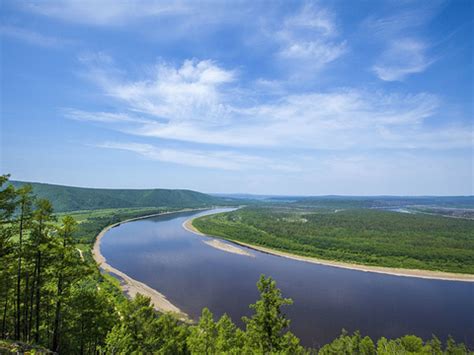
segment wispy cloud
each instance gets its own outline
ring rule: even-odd
[[[162,61],[147,72],[150,77],[130,79],[122,72],[110,67],[109,61],[106,69],[89,68],[95,74],[89,76],[101,89],[108,99],[116,100],[116,113],[70,110],[66,113],[69,118],[102,122],[122,132],[139,136],[227,147],[252,147],[274,149],[311,149],[334,150],[361,149],[399,149],[468,147],[473,136],[462,126],[441,127],[437,129],[425,127],[425,121],[436,114],[441,101],[438,97],[429,93],[409,94],[389,94],[382,91],[374,92],[351,88],[342,88],[324,92],[310,91],[300,94],[292,94],[282,89],[277,96],[261,101],[253,85],[251,90],[243,87],[236,70],[222,68],[213,61],[188,60],[176,67]]]
[[[62,109],[63,115],[67,118],[79,121],[85,121],[107,123],[150,123],[151,121],[138,116],[125,113],[101,112],[91,112],[68,108]]]
[[[2,25],[4,26],[0,26],[0,35],[6,36],[20,40],[26,42],[30,44],[39,46],[44,47],[61,47],[65,45],[72,44],[72,41],[63,39],[58,37],[46,35],[40,33],[29,29],[15,26]]]
[[[97,1],[93,0],[64,0],[59,2],[54,0],[25,0],[17,5],[24,11],[58,20],[62,22],[87,26],[115,28],[125,28],[133,31],[137,30],[149,38],[161,37],[170,38],[177,36],[190,36],[189,30],[198,31],[204,33],[209,30],[215,30],[216,26],[242,23],[243,18],[247,23],[258,20],[251,16],[256,8],[264,6],[249,0],[230,3],[208,0],[199,1],[185,0],[168,1],[154,0],[126,0],[122,1],[108,0]],[[173,30],[169,31],[169,24],[172,24]],[[141,31],[143,27],[153,30]]]
[[[425,71],[433,61],[427,57],[426,53],[428,46],[423,42],[419,40],[409,39],[401,39],[392,42],[388,48],[381,55],[372,69],[381,80],[388,81],[400,81],[404,79],[409,75]]]
[[[284,21],[283,26],[277,33],[277,38],[281,44],[281,48],[279,54],[283,58],[302,61],[314,69],[319,69],[323,66],[337,59],[347,51],[347,46],[346,42],[338,38],[339,31],[337,27],[334,14],[327,9],[315,4],[306,4],[299,12],[292,16],[288,16]]]
[[[423,72],[436,60],[429,55],[432,45],[428,40],[421,35],[421,30],[433,17],[439,11],[440,5],[439,1],[421,3],[414,7],[404,8],[402,4],[402,10],[395,8],[390,15],[377,17],[372,15],[363,22],[363,27],[369,36],[382,44],[382,50],[376,59],[374,64],[371,69],[379,79],[386,81],[402,81],[411,75]]]
[[[163,148],[148,144],[107,142],[95,146],[100,148],[115,149],[128,151],[136,153],[148,159],[187,166],[228,170],[256,170],[269,169],[285,171],[295,171],[299,168],[294,164],[286,164],[277,162],[271,159],[250,155],[243,154],[232,151],[214,150],[199,150],[177,149]]]
[[[144,114],[151,115],[157,119],[178,122],[188,121],[190,119],[213,122],[217,121],[222,122],[225,118],[229,107],[224,104],[225,85],[233,81],[235,76],[235,71],[223,69],[210,60],[201,61],[191,60],[186,60],[180,67],[176,68],[164,62],[159,63],[145,70],[144,78],[134,81],[122,80],[107,68],[111,66],[110,58],[103,56],[95,57],[93,63],[88,59],[89,67],[88,77],[101,87],[106,95],[128,105],[129,110]],[[105,61],[106,66],[97,65],[97,61]]]
[[[103,26],[110,25],[118,25],[125,24],[148,17],[153,17],[173,13],[183,13],[188,12],[188,6],[183,1],[172,2],[168,2],[149,0],[127,1],[101,0],[103,1],[85,0],[80,1],[72,0],[65,0],[60,2],[52,0],[42,1],[34,1],[22,2],[23,7],[28,10],[39,14],[69,22],[82,24]]]

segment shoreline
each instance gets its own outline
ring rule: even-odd
[[[255,255],[239,247],[222,242],[223,238],[214,238],[210,240],[203,240],[204,243],[214,248],[227,252],[235,254],[242,255],[250,257],[255,257]],[[192,225],[192,221],[195,217],[185,221],[182,225],[184,229],[192,233],[197,234],[201,236],[209,237],[198,230]],[[234,244],[236,243],[231,243]]]
[[[132,278],[126,274],[107,263],[106,259],[101,253],[100,246],[101,240],[109,230],[122,224],[138,220],[164,215],[183,212],[207,210],[209,208],[202,208],[198,209],[186,209],[175,211],[158,213],[127,219],[107,226],[97,235],[91,252],[94,260],[103,271],[117,275],[123,280],[121,283],[121,289],[128,297],[133,298],[139,293],[150,298],[154,309],[162,313],[173,313],[179,320],[186,322],[192,322],[190,317],[167,299],[165,295],[145,284]]]
[[[414,269],[407,269],[376,266],[372,266],[357,264],[335,261],[321,259],[314,257],[302,256],[269,248],[223,238],[211,235],[207,235],[199,231],[192,223],[195,217],[187,220],[183,223],[183,227],[187,230],[198,235],[221,239],[247,248],[268,254],[304,262],[352,270],[390,275],[402,277],[409,277],[434,280],[465,282],[474,282],[474,275],[453,273],[437,271]]]

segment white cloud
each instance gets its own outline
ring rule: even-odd
[[[213,151],[161,148],[150,144],[128,143],[106,142],[96,146],[100,148],[115,149],[128,151],[136,153],[148,159],[188,166],[229,170],[270,169],[286,171],[293,171],[299,169],[294,165],[279,163],[269,159],[239,153],[231,151]]]
[[[62,39],[54,36],[50,36],[46,35],[21,27],[4,25],[5,26],[0,26],[0,35],[6,36],[20,40],[35,45],[43,47],[60,47],[72,43],[72,41]]]
[[[51,0],[45,1],[28,1],[22,4],[25,9],[43,15],[59,19],[64,21],[90,25],[119,25],[142,19],[148,17],[152,17],[176,13],[186,13],[189,9],[183,1],[169,2],[150,0],[122,1],[106,0],[97,1],[93,0],[64,0],[60,2]]]
[[[224,69],[212,61],[186,61],[178,68],[163,62],[147,71],[149,78],[127,79],[126,74],[113,68],[107,59],[107,69],[91,69],[93,74],[88,77],[97,83],[109,101],[114,99],[117,107],[114,113],[71,110],[65,112],[69,118],[102,122],[118,130],[132,135],[204,144],[232,147],[251,147],[275,149],[318,149],[331,150],[360,149],[412,149],[421,148],[438,149],[464,147],[470,147],[472,136],[469,130],[462,126],[431,128],[426,123],[436,113],[441,101],[437,96],[426,93],[411,95],[391,94],[346,88],[325,92],[308,92],[300,94],[292,94],[282,89],[269,99],[261,101],[254,85],[252,90],[242,90],[236,71]]]
[[[376,17],[372,16],[367,18],[363,23],[363,25],[372,36],[379,36],[382,40],[392,36],[397,36],[407,31],[416,29],[416,28],[426,24],[431,17],[433,10],[423,9],[410,9],[385,17]],[[425,3],[429,5],[429,2]]]
[[[369,16],[362,24],[362,28],[365,29],[367,37],[380,43],[382,50],[371,69],[378,78],[385,81],[401,81],[411,75],[423,72],[435,61],[429,57],[429,51],[432,46],[429,41],[423,38],[420,31],[440,10],[442,1],[429,1],[427,2],[394,4],[390,15],[377,17],[378,16]]]
[[[137,116],[125,113],[99,112],[91,112],[68,108],[62,110],[64,116],[70,119],[81,121],[88,121],[106,123],[146,123],[151,121]]]
[[[400,81],[406,78],[408,75],[418,73],[425,71],[432,62],[432,61],[427,58],[426,52],[428,46],[420,40],[408,39],[399,39],[392,42],[388,48],[381,55],[373,67],[373,70],[380,79],[386,81]]]
[[[338,31],[335,25],[335,16],[327,9],[318,7],[314,4],[306,4],[296,15],[286,18],[285,23],[285,28],[296,30],[300,29],[305,32],[309,29],[328,37],[334,36]]]
[[[176,122],[188,121],[191,119],[212,122],[222,122],[226,116],[229,109],[223,102],[221,88],[234,80],[235,73],[221,68],[211,61],[186,60],[180,67],[176,68],[164,63],[160,63],[148,70],[144,79],[133,81],[121,80],[111,74],[108,69],[98,66],[92,66],[88,76],[101,87],[106,95],[127,104],[131,111],[154,116],[157,119]],[[110,65],[109,59],[106,66]]]
[[[319,69],[325,65],[337,59],[347,51],[347,46],[345,41],[337,39],[339,31],[337,27],[334,14],[327,9],[321,7],[314,4],[306,4],[298,13],[285,19],[283,26],[277,33],[277,39],[279,40],[281,48],[279,54],[282,58],[296,60],[302,62],[311,69]]]
[[[346,52],[346,46],[345,42],[329,45],[323,41],[295,41],[290,43],[289,43],[287,47],[283,49],[280,53],[283,57],[298,59],[305,59],[314,61],[314,65],[318,67],[333,61]]]

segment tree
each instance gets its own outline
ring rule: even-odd
[[[416,353],[421,351],[423,347],[423,340],[420,338],[414,335],[405,335],[407,336],[403,336],[400,340],[401,344],[405,350],[412,353]]]
[[[238,354],[243,345],[243,332],[239,329],[235,325],[227,314],[224,314],[219,320],[216,324],[217,338],[216,336],[215,346],[217,353],[233,353]]]
[[[450,336],[448,338],[446,347],[445,352],[448,355],[461,355],[466,354],[468,353],[465,345],[461,343],[460,344],[456,344],[455,340]]]
[[[41,304],[41,300],[43,283],[42,276],[43,276],[42,263],[43,253],[49,249],[49,234],[51,227],[50,222],[54,219],[53,214],[53,209],[49,200],[41,199],[37,201],[36,209],[33,215],[33,222],[32,237],[34,245],[34,250],[36,251],[35,260],[34,276],[33,285],[31,291],[35,299],[35,335],[34,339],[36,343],[40,343]],[[31,303],[30,307],[33,307],[33,303]],[[32,315],[30,311],[30,320]]]
[[[14,187],[11,185],[4,186],[8,182],[10,175],[0,175],[0,188],[3,188],[0,191],[0,222],[3,224],[10,219],[16,207],[15,201],[16,193]]]
[[[32,185],[24,185],[16,191],[18,198],[17,202],[19,211],[18,224],[18,228],[19,238],[17,252],[17,273],[16,296],[16,307],[15,330],[15,339],[21,339],[21,297],[22,262],[24,233],[25,229],[29,227],[32,215],[32,206],[34,198],[32,192]]]
[[[60,346],[60,352],[66,354],[92,354],[97,353],[98,349],[105,346],[105,340],[107,336],[111,331],[114,325],[120,324],[120,320],[116,309],[117,303],[111,295],[107,292],[103,286],[98,287],[97,280],[89,276],[72,285],[69,298],[64,308],[64,314],[62,327],[64,336],[59,338]]]
[[[208,308],[204,308],[201,315],[200,319],[197,325],[191,328],[191,331],[187,341],[189,349],[192,353],[199,354],[212,354],[216,353],[216,344],[217,332],[216,325],[213,319],[213,315]]]
[[[354,332],[352,336],[350,335],[343,329],[342,334],[332,342],[323,346],[319,352],[320,355],[339,354],[345,354],[350,355],[354,354],[367,355],[376,355],[375,348],[373,341],[367,336],[362,338],[358,331]]]
[[[139,294],[130,302],[124,303],[119,311],[121,322],[113,327],[112,331],[107,336],[107,352],[114,353],[151,353],[159,348],[160,341],[158,333],[157,316],[151,304],[150,298]]]
[[[13,234],[12,218],[15,208],[15,199],[16,195],[14,187],[11,185],[5,185],[8,183],[9,175],[0,175],[0,261],[0,289],[1,319],[1,335],[4,339],[7,335],[7,330],[9,326],[9,315],[12,293],[12,275],[11,271],[13,267],[14,257],[13,252],[14,248],[11,238]]]
[[[442,344],[440,340],[434,335],[433,335],[431,340],[429,341],[428,342],[428,346],[429,345],[431,349],[430,353],[432,354],[430,355],[443,355]]]
[[[156,324],[156,331],[160,340],[158,345],[160,354],[167,354],[171,355],[180,354],[188,354],[187,339],[189,335],[189,330],[187,326],[179,324],[178,320],[172,314],[161,314]]]
[[[246,326],[246,346],[251,348],[260,353],[285,352],[290,351],[301,352],[302,348],[296,338],[289,331],[285,333],[285,331],[289,326],[290,322],[281,311],[281,306],[292,305],[292,300],[287,298],[283,298],[280,290],[276,286],[276,282],[270,277],[267,278],[262,274],[257,284],[260,295],[260,300],[250,306],[255,312],[251,318],[245,317],[242,318]]]
[[[375,355],[376,353],[375,347],[374,343],[370,337],[366,336],[365,337],[361,339],[359,346],[359,351],[361,355]]]
[[[82,276],[79,274],[75,273],[76,268],[75,266],[81,262],[77,260],[77,256],[73,247],[72,236],[76,228],[76,221],[70,216],[65,216],[62,220],[62,226],[57,229],[58,233],[61,239],[61,243],[57,248],[57,254],[60,259],[58,266],[57,290],[55,311],[55,315],[53,331],[52,350],[57,352],[59,349],[59,341],[61,333],[61,319],[62,313],[63,293],[73,279]]]

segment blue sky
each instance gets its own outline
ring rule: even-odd
[[[14,179],[93,187],[166,188],[188,188],[206,192],[240,192],[265,194],[430,195],[473,195],[473,1],[233,1],[175,1],[1,1],[1,173],[11,173]]]

